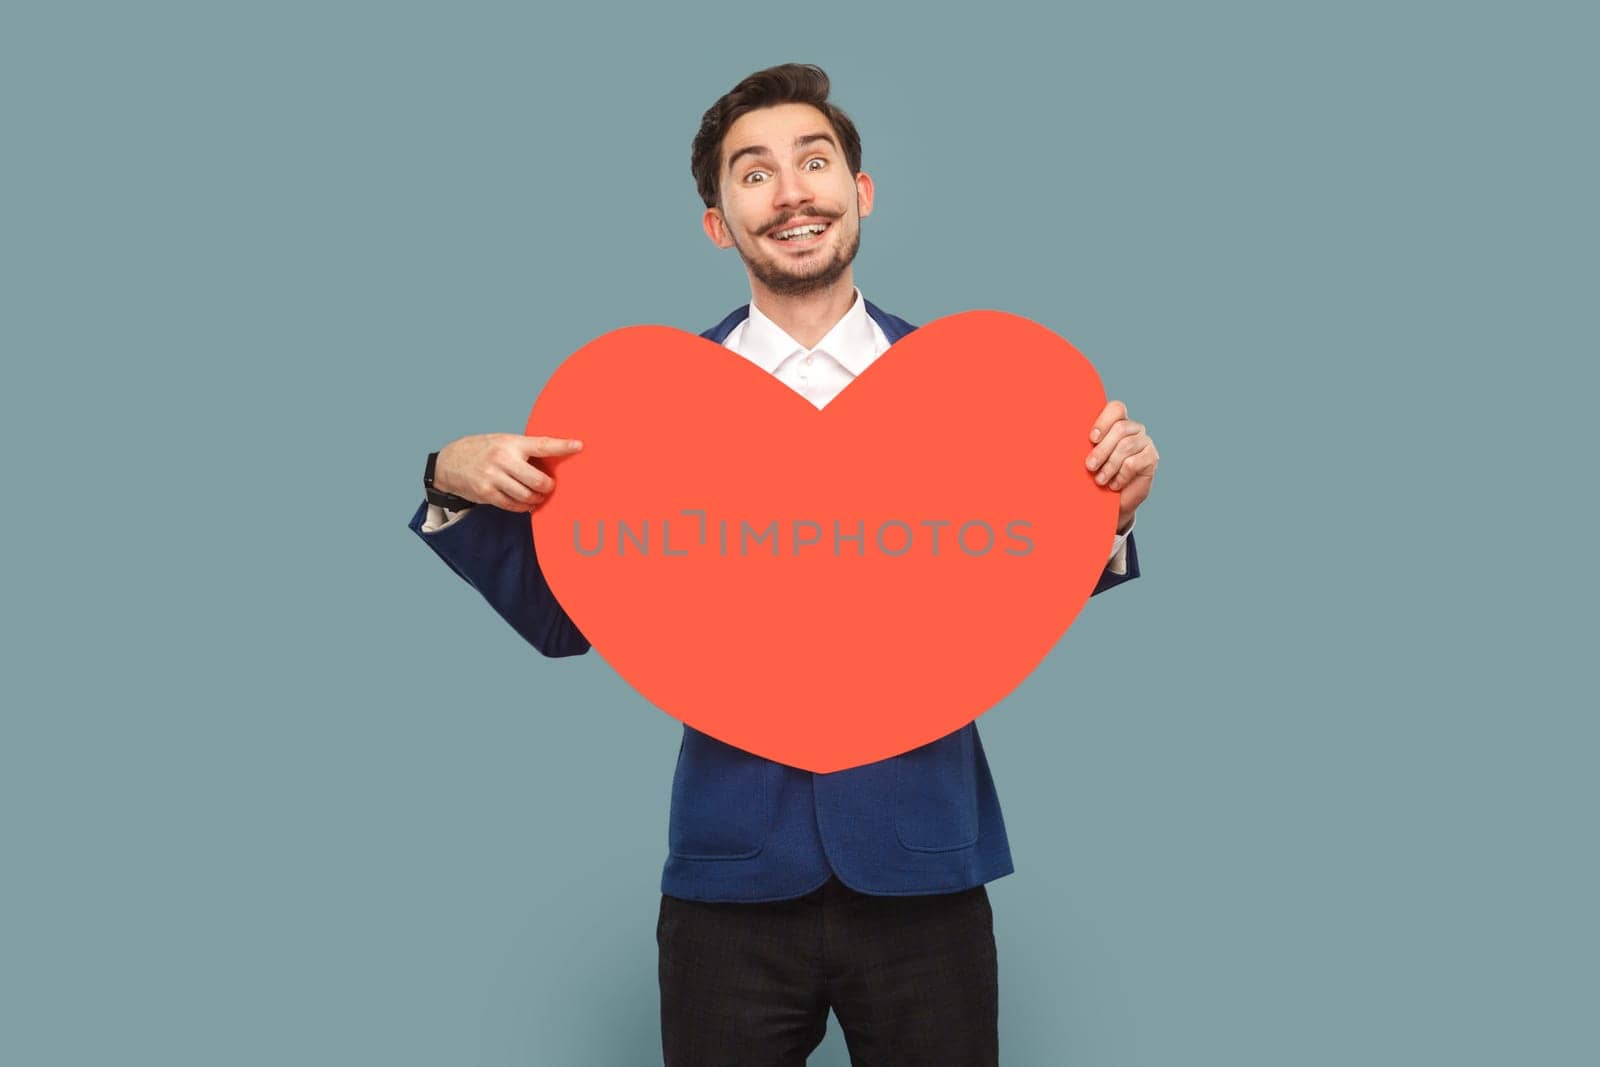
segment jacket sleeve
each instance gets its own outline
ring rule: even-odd
[[[493,609],[542,655],[553,657],[584,654],[592,647],[558,603],[540,569],[528,515],[484,505],[475,506],[446,527],[426,533],[421,529],[428,515],[428,505],[424,501],[408,525],[455,573],[480,593]]]
[[[1130,531],[1124,545],[1126,554],[1127,566],[1125,573],[1119,574],[1112,571],[1109,566],[1103,572],[1096,586],[1090,595],[1093,596],[1138,577],[1140,574],[1134,534]]]

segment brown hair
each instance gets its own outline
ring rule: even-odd
[[[828,101],[830,82],[824,71],[815,65],[790,63],[772,67],[749,75],[719,99],[705,112],[691,148],[691,169],[699,194],[707,207],[716,207],[719,203],[721,151],[726,132],[737,119],[750,111],[787,103],[801,103],[816,107],[827,118],[838,138],[852,175],[859,173],[861,166],[861,141],[855,125],[845,112]]]

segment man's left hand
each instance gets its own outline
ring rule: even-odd
[[[1129,419],[1126,407],[1121,401],[1112,401],[1107,404],[1089,432],[1089,438],[1095,445],[1085,462],[1098,484],[1120,494],[1117,532],[1124,532],[1131,526],[1136,509],[1149,495],[1159,458],[1156,448],[1143,425]]]

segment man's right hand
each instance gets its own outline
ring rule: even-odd
[[[491,433],[464,437],[451,442],[441,449],[435,464],[434,486],[442,491],[506,510],[532,512],[554,488],[554,479],[535,463],[540,457],[561,457],[580,451],[582,442],[570,439],[502,433]]]

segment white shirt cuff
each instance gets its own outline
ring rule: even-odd
[[[1136,524],[1136,516],[1129,526],[1128,530],[1115,536],[1110,552],[1107,567],[1114,575],[1126,575],[1127,568],[1126,540]]]
[[[429,534],[437,532],[454,524],[467,514],[471,509],[452,510],[431,503],[427,504],[427,515],[420,528],[422,534]]]

